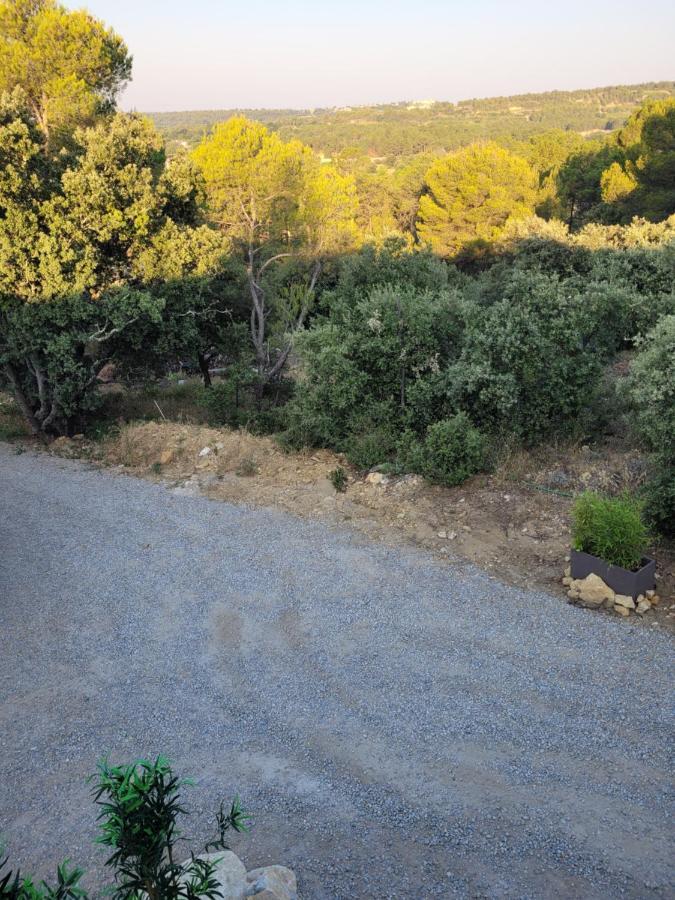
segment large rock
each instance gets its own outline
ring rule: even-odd
[[[218,861],[213,875],[218,882],[222,900],[242,900],[246,895],[248,885],[246,879],[246,868],[233,851],[225,850],[214,853],[206,854],[200,854],[200,859]]]
[[[389,477],[385,474],[380,472],[375,471],[369,473],[365,478],[366,483],[378,486],[386,486],[390,481]]]
[[[255,869],[247,873],[244,865],[233,851],[220,851],[215,853],[201,854],[199,858],[217,863],[214,876],[218,883],[221,900],[244,900],[249,897],[254,897],[258,900],[297,900],[297,881],[293,871],[285,867],[276,865]]]
[[[586,607],[595,609],[604,605],[606,601],[614,601],[615,593],[598,575],[591,573],[586,578],[582,579],[573,580],[570,585],[570,590],[578,594],[578,603]]]
[[[254,897],[258,900],[297,900],[297,882],[293,871],[283,866],[274,865],[268,867],[255,869],[249,872],[246,877],[248,883],[246,891],[246,897]]]

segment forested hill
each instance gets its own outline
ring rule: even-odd
[[[296,137],[326,157],[333,157],[346,148],[353,148],[374,158],[410,156],[424,151],[445,152],[477,140],[494,139],[504,143],[556,128],[587,134],[609,132],[621,126],[632,112],[647,99],[675,96],[675,80],[572,91],[561,91],[467,100],[454,103],[426,100],[367,106],[303,110],[241,109],[153,113],[149,114],[164,135],[171,149],[181,144],[193,147],[215,123],[238,114],[262,122],[286,139]]]

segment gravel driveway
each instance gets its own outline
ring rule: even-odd
[[[421,553],[372,544],[361,537],[265,509],[248,509],[179,494],[153,484],[0,445],[0,826],[13,861],[43,877],[66,855],[88,868],[87,886],[96,889],[104,882],[103,851],[92,846],[95,813],[84,780],[105,751],[116,761],[166,752],[182,773],[195,775],[188,832],[197,839],[207,837],[219,798],[238,792],[257,818],[256,831],[233,845],[249,868],[279,861],[296,868],[305,898],[548,897],[674,897],[675,868],[668,814],[673,801],[671,703],[672,643],[658,628],[638,627],[562,603],[559,599],[508,587],[465,565],[440,565]]]

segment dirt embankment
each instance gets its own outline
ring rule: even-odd
[[[566,598],[560,581],[569,549],[569,512],[573,493],[589,487],[613,492],[636,486],[644,471],[639,455],[628,452],[595,452],[590,448],[548,448],[535,454],[519,453],[510,458],[495,474],[477,477],[457,488],[434,487],[415,475],[392,477],[375,473],[366,476],[351,469],[341,456],[325,450],[295,454],[284,453],[273,440],[239,431],[155,421],[126,425],[101,443],[61,439],[52,444],[52,452],[89,458],[102,464],[117,466],[134,475],[168,482],[184,493],[203,493],[214,498],[253,505],[278,507],[300,516],[321,518],[337,525],[345,523],[379,540],[412,543],[447,559],[471,561],[508,582],[526,587],[543,587]],[[675,631],[675,572],[675,554],[671,543],[657,547],[660,579],[657,587],[664,602],[642,620],[630,619],[635,625],[655,622]],[[349,477],[344,494],[335,491],[328,475],[339,466],[345,468]]]

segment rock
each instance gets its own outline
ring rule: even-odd
[[[448,534],[448,539],[451,540],[455,540],[457,537],[457,532],[453,531],[450,531]]]
[[[614,605],[614,611],[621,616],[626,617],[630,615],[630,610],[624,606],[618,605]]]
[[[655,590],[647,590],[645,593],[646,598],[652,600],[656,594]]]
[[[246,897],[256,897],[260,900],[297,900],[297,881],[293,871],[283,866],[274,865],[268,867],[255,869],[249,872],[246,876],[247,885],[246,890]]]
[[[446,539],[447,537],[447,532],[443,530],[439,531],[438,530],[437,536],[442,539]]]
[[[564,576],[562,580],[562,584],[566,586],[568,586],[572,584],[572,578],[568,576]]]
[[[604,607],[608,609],[612,609],[614,606],[614,598],[612,597],[608,597],[605,601],[604,603]]]
[[[201,458],[205,457],[211,454],[212,452],[211,448],[207,446],[201,449],[198,455]]]
[[[652,606],[658,606],[661,602],[661,597],[657,594],[653,593],[653,595],[650,599],[650,602]]]
[[[214,876],[218,883],[222,900],[241,900],[245,897],[248,886],[245,866],[237,856],[231,851],[226,850],[208,854],[200,854],[200,859],[218,862],[214,872]],[[185,865],[190,861],[186,861],[182,864]]]
[[[616,605],[627,608],[628,610],[635,609],[635,603],[632,597],[625,595],[615,595],[614,601]]]
[[[592,573],[584,579],[572,580],[570,588],[577,591],[579,595],[579,602],[584,606],[588,608],[598,608],[604,604],[606,600],[614,599],[614,593],[599,576]]]
[[[159,461],[161,465],[168,465],[173,461],[174,457],[174,451],[169,448],[163,451],[159,457]]]
[[[648,600],[644,599],[639,601],[636,607],[636,612],[640,615],[644,615],[647,611],[651,610],[651,605]]]
[[[578,600],[580,595],[578,591],[572,588],[570,588],[567,593],[567,596],[572,600]]]
[[[571,578],[571,566],[567,565],[564,570],[564,576],[567,577]]]
[[[570,484],[571,480],[570,476],[564,470],[556,470],[549,473],[546,482],[549,487],[558,488],[566,487]]]
[[[365,481],[370,484],[378,486],[384,486],[389,483],[389,478],[386,474],[379,472],[370,472],[366,477]]]

